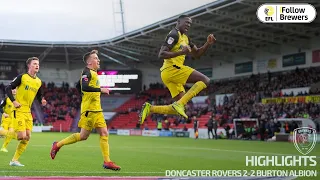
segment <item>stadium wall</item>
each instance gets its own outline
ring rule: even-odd
[[[314,56],[318,56],[313,58],[313,52],[320,49],[320,43],[316,42],[312,42],[311,50],[301,49],[300,52],[298,48],[290,47],[286,47],[281,50],[282,54],[272,54],[264,52],[254,53],[254,59],[239,57],[240,58],[232,57],[234,58],[227,61],[221,60],[213,60],[213,79],[221,79],[234,77],[241,76],[245,76],[253,74],[261,73],[265,73],[269,71],[272,72],[283,71],[295,69],[297,67],[301,68],[305,68],[313,66],[320,66],[320,58],[319,53],[314,53]],[[305,64],[298,65],[294,65],[283,67],[283,56],[293,54],[306,52],[306,57]],[[240,73],[235,73],[235,68],[236,64],[245,63],[248,62],[252,62],[252,71],[248,72]]]

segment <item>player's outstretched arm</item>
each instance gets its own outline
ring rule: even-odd
[[[215,43],[216,40],[213,34],[211,34],[207,37],[207,41],[202,47],[198,48],[196,47],[197,46],[192,44],[192,51],[191,53],[194,58],[200,58],[207,50],[213,43]]]

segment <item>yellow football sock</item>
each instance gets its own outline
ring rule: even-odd
[[[171,114],[173,115],[178,113],[173,109],[171,105],[163,105],[161,106],[151,106],[150,111],[150,113],[165,114]]]
[[[2,148],[7,148],[7,147],[10,142],[12,138],[12,136],[8,135],[7,137],[6,135],[4,142],[2,146]],[[8,132],[8,134],[9,134],[9,133]]]
[[[77,142],[80,141],[80,133],[75,133],[62,140],[57,143],[58,148],[59,147],[63,147],[61,146],[72,144]]]
[[[21,155],[25,150],[29,142],[30,141],[25,140],[21,140],[17,147],[16,151],[12,160],[13,161],[17,161],[20,157]]]
[[[108,136],[100,136],[100,146],[104,160],[105,162],[109,162],[111,161],[109,155],[109,149]]]
[[[199,81],[195,83],[188,91],[178,102],[180,104],[186,105],[190,100],[200,92],[207,87],[205,83],[201,81]]]
[[[0,135],[2,136],[6,136],[8,132],[8,130],[2,129],[0,131]]]

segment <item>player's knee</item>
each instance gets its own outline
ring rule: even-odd
[[[85,134],[80,134],[80,140],[83,141],[88,139],[89,135]]]
[[[18,135],[17,138],[17,140],[26,140],[27,136],[25,135]]]
[[[108,131],[102,131],[101,133],[100,131],[100,136],[108,136]]]
[[[210,84],[210,79],[209,78],[205,76],[202,81],[202,82],[206,84],[206,86],[209,86]]]
[[[28,136],[25,136],[24,140],[29,141],[30,140],[30,136],[26,135]]]

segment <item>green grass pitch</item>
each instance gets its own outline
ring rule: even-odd
[[[317,167],[281,167],[266,167],[264,168],[246,167],[245,162],[245,156],[250,155],[300,155],[292,143],[282,142],[239,141],[237,140],[214,140],[200,139],[196,140],[189,138],[157,137],[127,136],[110,135],[109,139],[111,160],[112,160],[122,167],[121,171],[116,172],[108,170],[104,170],[102,167],[103,160],[99,145],[99,136],[96,134],[92,134],[87,141],[79,142],[75,144],[64,146],[57,155],[55,160],[51,160],[49,153],[53,141],[62,139],[72,133],[33,133],[26,152],[21,156],[20,161],[26,167],[9,167],[9,162],[13,156],[17,144],[17,140],[12,140],[8,147],[9,153],[0,152],[0,176],[165,176],[165,170],[214,170],[271,169],[310,169],[319,171],[320,161],[320,144],[317,144],[315,148],[309,155],[317,156]],[[3,144],[3,139],[0,139],[0,143]]]

